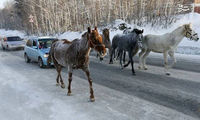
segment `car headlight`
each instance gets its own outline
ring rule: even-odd
[[[50,54],[44,54],[44,56],[46,59],[49,55]]]

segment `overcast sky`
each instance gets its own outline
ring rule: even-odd
[[[0,8],[1,10],[4,6],[5,2],[10,1],[12,0],[0,0]]]

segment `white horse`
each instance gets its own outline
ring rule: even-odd
[[[191,25],[192,24],[186,24],[179,27],[170,33],[168,33],[161,35],[151,35],[151,34],[144,36],[144,38],[142,41],[142,46],[141,51],[139,54],[139,69],[142,69],[147,70],[146,62],[146,58],[149,54],[151,51],[159,53],[163,53],[164,59],[164,66],[166,71],[166,75],[170,75],[169,71],[167,70],[170,68],[176,63],[176,59],[174,55],[175,50],[180,42],[182,41],[184,37],[185,37],[191,40],[198,41],[199,39],[198,34],[192,30]],[[169,54],[173,61],[171,65],[169,66],[168,67],[168,62],[167,55]]]

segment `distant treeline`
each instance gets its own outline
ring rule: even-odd
[[[11,29],[17,29],[24,30],[28,33],[32,33],[39,34],[37,33],[50,34],[61,33],[68,30],[75,30],[73,31],[84,30],[88,26],[93,26],[95,25],[100,26],[104,26],[109,24],[116,19],[122,19],[130,23],[131,22],[139,25],[150,24],[153,26],[156,25],[161,25],[165,27],[169,24],[173,23],[176,19],[175,20],[175,15],[180,14],[182,11],[181,5],[185,5],[187,0],[15,0],[14,3],[9,2],[4,9],[0,10],[0,28]],[[30,20],[30,16],[33,16],[32,20]],[[186,10],[186,12],[191,11],[191,10]]]

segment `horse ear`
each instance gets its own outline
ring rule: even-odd
[[[97,27],[95,25],[95,30],[99,35]]]
[[[192,28],[192,23],[189,23],[190,28]]]
[[[91,33],[91,29],[92,28],[88,27],[88,33]]]
[[[142,29],[142,34],[144,31],[144,29]]]
[[[97,26],[95,26],[95,30],[98,31],[97,28]]]

